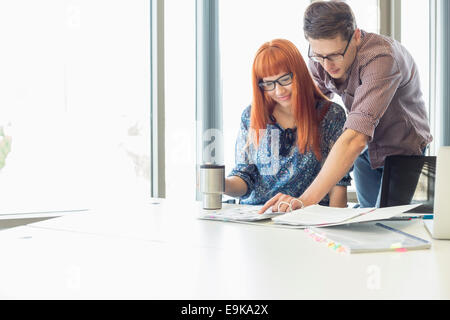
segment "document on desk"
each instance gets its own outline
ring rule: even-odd
[[[217,210],[202,210],[199,218],[204,219],[246,223],[277,227],[297,228],[333,226],[347,224],[371,221],[386,220],[400,215],[404,212],[419,206],[420,204],[409,205],[381,208],[336,208],[318,205],[313,205],[287,213],[277,213],[267,212],[263,214],[257,214],[262,206],[236,205]]]
[[[259,214],[258,211],[264,206],[242,205],[236,205],[217,210],[202,210],[199,219],[217,220],[224,221],[247,222],[253,222],[267,220],[285,213],[274,213],[269,209],[263,214]]]
[[[283,224],[301,227],[316,226],[316,227],[327,226],[331,226],[363,222],[382,220],[390,219],[400,215],[404,212],[413,209],[421,204],[414,204],[412,205],[407,205],[382,208],[335,208],[318,205],[309,206],[303,209],[295,210],[286,214],[272,219],[275,224]]]
[[[374,209],[360,208],[354,209],[329,207],[318,205],[313,205],[300,210],[295,210],[282,216],[273,219],[275,223],[293,225],[310,226],[326,224],[332,224],[341,223],[365,214]]]

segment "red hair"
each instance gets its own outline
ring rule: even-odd
[[[259,145],[260,135],[259,130],[266,129],[275,106],[276,102],[260,89],[258,84],[264,77],[268,77],[276,75],[282,72],[292,72],[293,76],[291,102],[292,101],[291,111],[294,117],[297,129],[297,143],[299,152],[303,153],[312,150],[319,161],[321,158],[319,135],[319,117],[316,108],[316,103],[321,100],[328,100],[328,98],[318,89],[311,76],[305,62],[296,46],[290,41],[282,39],[275,39],[262,45],[257,52],[253,63],[252,74],[253,98],[251,111],[250,126],[256,136],[256,145]]]

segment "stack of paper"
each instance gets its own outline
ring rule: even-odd
[[[202,210],[200,218],[203,219],[217,220],[226,221],[243,222],[260,221],[270,219],[278,215],[285,214],[283,213],[274,213],[269,210],[262,214],[258,213],[262,206],[240,205],[236,205],[218,210]]]
[[[311,226],[316,226],[320,225],[341,223],[373,211],[373,208],[359,208],[355,209],[326,207],[319,205],[314,205],[298,210],[294,211],[273,219],[275,223],[292,225]]]
[[[263,206],[235,205],[229,206],[219,210],[202,210],[199,219],[205,219],[249,223],[254,223],[259,224],[263,220],[265,225],[284,226],[292,228],[304,228],[312,226],[318,227],[331,226],[354,223],[389,219],[400,215],[404,212],[420,205],[420,204],[399,206],[384,208],[335,208],[318,205],[311,206],[288,213],[280,213],[266,212],[262,214],[257,213]],[[266,223],[268,219],[270,223]]]
[[[354,223],[389,219],[400,215],[404,212],[414,208],[421,204],[398,206],[382,208],[335,208],[315,205],[300,209],[272,219],[277,224],[281,224],[292,225],[301,227],[314,226],[329,226]]]

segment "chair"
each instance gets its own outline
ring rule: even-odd
[[[380,203],[380,207],[394,206],[421,203],[421,206],[407,212],[424,213],[432,213],[434,204],[434,193],[436,165],[436,156],[414,156],[395,155],[386,157],[381,187]]]

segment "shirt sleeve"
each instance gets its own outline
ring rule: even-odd
[[[309,69],[312,77],[317,86],[322,93],[329,98],[333,98],[334,94],[334,93],[327,88],[324,81],[325,77],[323,68],[318,68],[318,63],[314,62],[311,60],[309,60]]]
[[[346,114],[344,108],[334,102],[330,107],[322,123],[322,130],[323,134],[322,145],[322,154],[323,158],[322,161],[324,162],[329,153],[336,142],[343,132],[343,128],[346,120]],[[351,186],[351,178],[349,172],[335,185],[342,186]]]
[[[377,56],[360,69],[360,81],[361,85],[354,91],[353,101],[344,129],[352,129],[368,136],[370,142],[373,138],[375,129],[386,110],[390,104],[401,82],[401,73],[397,63],[391,55]],[[351,95],[349,92],[345,94]]]
[[[259,176],[258,168],[252,161],[251,153],[252,149],[250,147],[248,143],[248,139],[250,119],[250,106],[242,113],[241,120],[240,128],[236,142],[235,147],[235,166],[232,170],[228,176],[237,176],[244,180],[247,185],[247,193],[240,198],[246,198],[251,192],[254,188],[256,182]]]

